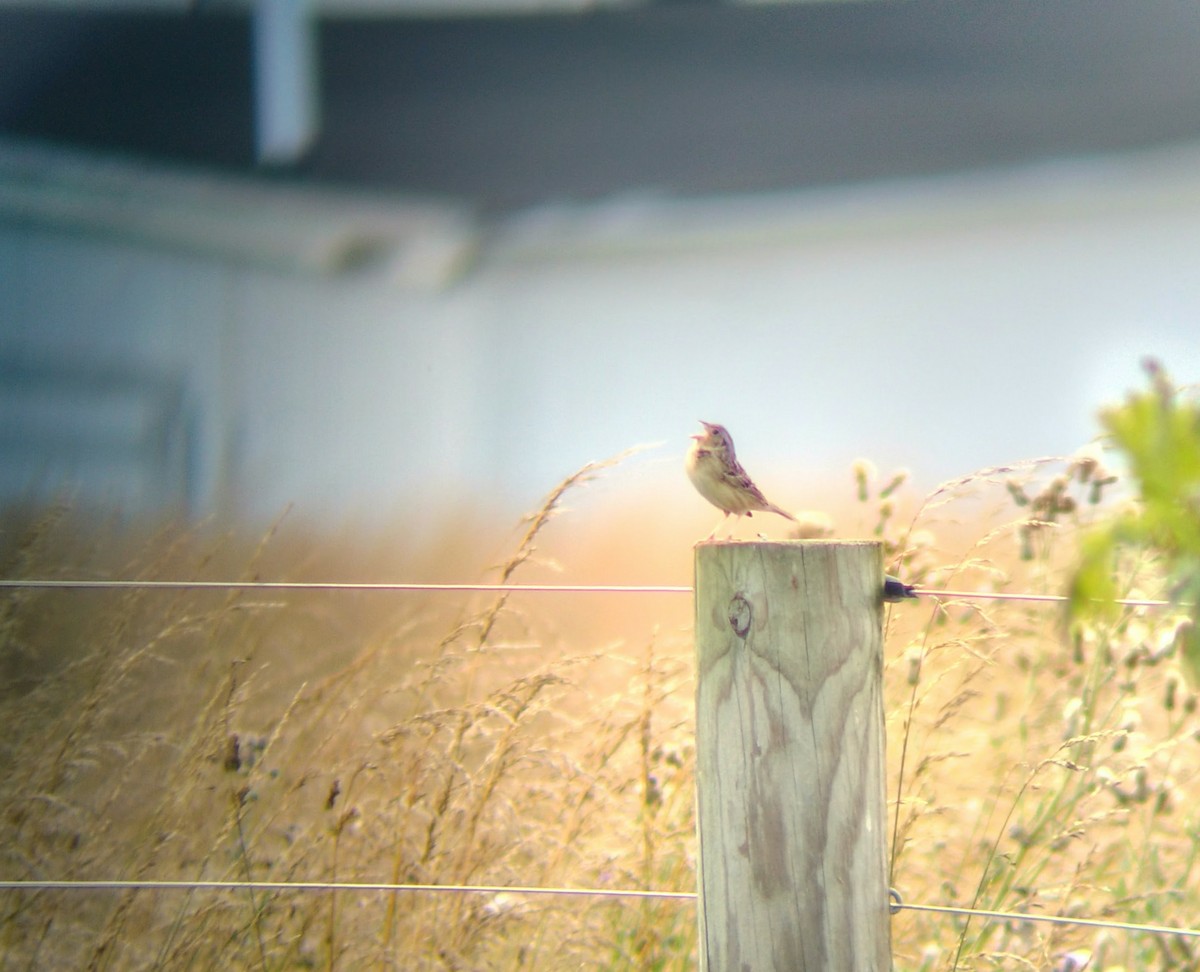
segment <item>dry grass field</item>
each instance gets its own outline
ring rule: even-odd
[[[4,880],[93,879],[361,882],[694,890],[691,601],[686,594],[496,594],[19,589],[0,592],[0,858]],[[890,607],[885,638],[890,810],[895,816],[892,883],[907,902],[1194,927],[1200,914],[1200,722],[1173,653],[1179,617],[1162,609],[1128,608],[1117,619],[1069,628],[1055,604],[927,598]],[[247,890],[2,890],[0,969],[682,970],[697,967],[693,902],[529,895],[263,889]],[[251,539],[207,527],[142,529],[117,521],[99,524],[66,506],[7,518],[0,541],[3,578],[392,580],[690,584],[691,546],[716,520],[680,479],[680,497],[655,505],[592,495],[589,476],[620,477],[620,466],[571,479],[507,539],[490,525],[455,518],[422,550],[406,549],[401,528],[365,547],[280,528]],[[924,497],[859,465],[831,511],[839,536],[880,536],[895,569],[929,588],[1061,593],[1082,527],[1111,503],[1090,462],[1063,458],[976,473]],[[903,911],[892,918],[896,969],[1200,969],[1200,941],[1176,936]],[[1143,556],[1122,569],[1122,591],[1136,597],[1161,594],[1155,563]],[[746,526],[781,538],[788,524],[754,519]]]

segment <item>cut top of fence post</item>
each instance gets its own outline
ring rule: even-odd
[[[886,858],[882,676],[882,554],[877,541],[787,541],[701,544],[696,547],[697,754],[701,969],[805,972],[884,972],[891,967]]]

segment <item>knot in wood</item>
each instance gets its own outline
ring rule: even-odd
[[[729,607],[728,620],[733,631],[739,638],[744,639],[750,631],[753,618],[751,605],[743,595],[739,593],[732,598]]]

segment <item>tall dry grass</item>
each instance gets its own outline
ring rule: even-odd
[[[688,597],[510,595],[10,590],[0,600],[2,877],[10,879],[197,879],[694,889],[692,679]],[[1179,678],[1172,656],[1176,617],[1134,608],[1109,625],[1071,632],[1047,605],[922,600],[889,611],[887,641],[889,795],[895,816],[892,882],[907,901],[1195,926],[1198,764],[1195,697]],[[686,903],[491,894],[261,891],[5,891],[0,968],[136,969],[683,969],[695,967],[695,907]],[[478,527],[463,525],[426,550],[374,557],[274,530],[252,543],[210,529],[166,527],[152,534],[85,522],[65,507],[7,521],[0,556],[4,577],[120,576],[153,579],[501,579],[688,583],[691,542],[711,525],[697,500],[695,522],[593,502],[585,515],[554,516],[601,468],[589,467],[560,484],[514,535],[498,565],[482,570]],[[1057,592],[1081,526],[1102,509],[1107,477],[1087,460],[1049,460],[967,476],[917,501],[905,481],[856,467],[854,495],[837,509],[840,535],[879,535],[899,572],[928,586]],[[1194,943],[1146,934],[904,913],[893,918],[896,969],[1064,968],[1068,952],[1094,969],[1197,968]],[[1142,560],[1122,570],[1129,594],[1157,594],[1154,564]]]

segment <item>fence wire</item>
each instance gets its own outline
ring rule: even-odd
[[[654,899],[697,902],[698,892],[656,890],[485,885],[445,885],[360,882],[323,882],[136,880],[0,880],[0,890],[28,891],[43,890],[86,891],[139,890],[162,891],[278,891],[374,893],[446,893],[502,895],[530,895]],[[909,911],[987,918],[1002,921],[1035,922],[1109,929],[1130,932],[1200,938],[1200,928],[1187,928],[1055,915],[938,905],[907,903],[895,898],[888,904],[892,912]]]
[[[59,589],[78,590],[99,589],[259,591],[314,591],[507,593],[692,594],[695,589],[689,585],[488,584],[484,583],[438,583],[402,582],[171,580],[103,579],[34,579],[0,579],[0,589]],[[1069,599],[1066,595],[937,589],[916,586],[913,594],[944,600],[1003,600],[1054,603],[1066,603]],[[1158,608],[1171,606],[1173,602],[1163,599],[1120,598],[1112,602],[1120,606]]]

